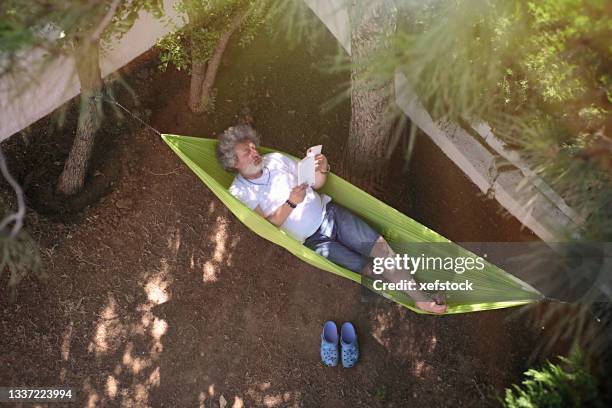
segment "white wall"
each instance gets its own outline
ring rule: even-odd
[[[345,0],[303,0],[324,24],[348,54],[351,55],[351,43],[348,11],[346,7]]]
[[[50,113],[78,94],[80,89],[73,58],[65,56],[43,63],[46,54],[41,50],[30,50],[20,60],[21,65],[16,77],[3,77],[0,81],[0,141],[5,139]],[[122,67],[152,47],[158,39],[184,24],[183,18],[174,10],[175,0],[164,0],[165,15],[162,20],[155,19],[151,14],[142,12],[130,31],[119,41],[110,45],[108,52],[101,54],[101,75],[106,76]]]
[[[20,59],[21,66],[15,77],[4,77],[0,79],[0,141],[9,137],[38,120],[46,116],[78,94],[80,89],[73,57],[65,56],[43,63],[45,56],[44,51],[35,49],[27,52]],[[135,58],[151,48],[159,39],[174,29],[184,25],[184,19],[174,10],[174,3],[178,0],[164,0],[165,15],[163,20],[157,20],[152,15],[142,12],[133,27],[119,42],[112,44],[107,53],[101,55],[101,75],[106,76],[127,64]],[[350,54],[350,32],[348,28],[348,14],[344,6],[344,0],[305,0],[306,3],[330,29],[332,33]]]

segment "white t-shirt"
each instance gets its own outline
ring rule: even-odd
[[[240,175],[235,177],[228,191],[253,210],[259,205],[266,218],[286,202],[293,187],[297,186],[297,165],[294,160],[280,153],[269,153],[263,157],[264,168],[262,176],[256,179],[246,179]],[[314,233],[319,228],[325,214],[325,206],[332,199],[325,194],[320,195],[308,186],[304,201],[291,211],[290,215],[281,226],[283,230],[301,242]]]

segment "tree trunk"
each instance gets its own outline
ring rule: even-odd
[[[380,192],[384,187],[389,164],[387,151],[393,125],[390,110],[393,105],[393,85],[391,80],[378,82],[365,76],[363,64],[377,52],[387,47],[395,29],[396,9],[391,0],[376,0],[369,2],[362,0],[353,0],[350,5],[351,29],[351,57],[352,61],[351,78],[351,117],[350,130],[345,153],[345,175],[354,183],[364,189],[374,193]]]
[[[199,98],[193,98],[194,104],[192,105],[191,95],[196,93],[198,84],[194,82],[194,77],[193,79],[195,64],[192,68],[192,78],[190,96],[190,109],[195,113],[203,113],[208,110],[211,104],[211,93],[222,58],[225,50],[233,33],[238,29],[247,13],[243,11],[235,15],[231,20],[229,24],[223,32],[218,42],[208,63],[208,68],[200,67],[198,62],[199,75],[205,71],[204,78],[199,89]]]
[[[76,67],[81,86],[80,107],[77,131],[70,153],[58,182],[57,191],[63,194],[70,195],[78,193],[83,187],[86,173],[93,147],[95,134],[100,124],[101,108],[101,102],[100,98],[103,84],[99,64],[99,50],[98,41],[84,41],[85,44],[78,46],[75,52]]]

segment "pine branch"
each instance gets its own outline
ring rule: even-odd
[[[3,231],[11,222],[15,222],[11,231],[10,236],[13,240],[15,238],[22,228],[26,210],[23,190],[17,181],[13,178],[8,169],[3,151],[0,147],[0,171],[7,181],[14,189],[17,197],[18,208],[17,212],[5,217],[0,223],[0,231]]]

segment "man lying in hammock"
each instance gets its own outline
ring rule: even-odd
[[[375,257],[394,257],[395,254],[383,237],[362,220],[342,207],[332,202],[330,197],[315,191],[324,185],[330,169],[327,159],[322,153],[316,156],[315,184],[312,188],[305,185],[297,186],[297,163],[291,158],[280,153],[272,153],[261,156],[257,150],[259,139],[255,131],[248,125],[239,125],[228,129],[220,135],[217,150],[218,159],[226,170],[238,173],[229,189],[230,193],[249,207],[305,245],[324,257],[357,273],[365,273],[371,266],[371,259]],[[438,304],[424,292],[414,290],[406,292],[415,302],[416,308],[435,313],[444,313],[447,308],[445,304]],[[385,277],[392,282],[399,281],[398,274],[390,270]]]

